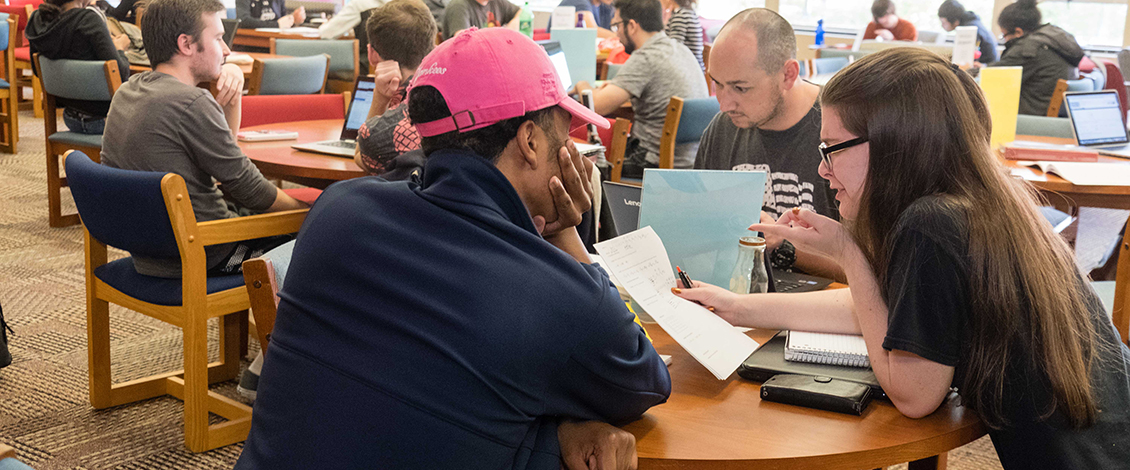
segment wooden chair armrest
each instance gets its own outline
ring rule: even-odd
[[[298,232],[307,214],[309,209],[293,210],[203,222],[197,225],[199,236],[204,246],[214,245]]]
[[[16,458],[16,453],[15,449],[9,446],[0,443],[0,460],[8,458]]]

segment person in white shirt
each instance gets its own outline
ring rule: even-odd
[[[337,38],[354,29],[361,21],[361,15],[364,11],[382,6],[388,2],[388,0],[350,0],[344,6],[333,18],[319,27],[319,31],[321,39],[332,39]]]

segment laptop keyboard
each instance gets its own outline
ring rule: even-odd
[[[327,142],[322,145],[333,147],[346,148],[351,148],[349,149],[355,148],[356,144],[355,141],[338,140],[340,141]]]

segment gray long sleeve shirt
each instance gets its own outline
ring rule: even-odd
[[[252,211],[265,211],[274,201],[278,191],[242,152],[238,146],[219,105],[207,90],[186,85],[172,76],[158,72],[145,72],[134,76],[115,93],[106,122],[101,158],[104,165],[130,170],[172,172],[184,177],[197,222],[236,217],[240,216],[228,206],[215,182],[221,182],[226,191],[237,204]],[[164,277],[180,277],[180,259],[155,259],[135,257],[135,267],[140,274]],[[205,248],[210,268],[221,260],[232,250],[232,245],[219,245]]]

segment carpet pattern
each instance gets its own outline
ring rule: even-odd
[[[188,452],[183,441],[183,406],[178,399],[163,397],[103,410],[93,410],[88,401],[82,230],[78,227],[48,228],[42,121],[25,112],[20,115],[21,138],[19,155],[0,154],[0,302],[15,334],[10,337],[14,364],[0,371],[0,442],[15,447],[21,460],[39,470],[90,469],[231,469],[240,454],[242,443],[199,454]],[[115,383],[181,368],[181,335],[179,329],[136,313],[111,306],[112,365]],[[985,438],[949,453],[949,467],[955,469],[1000,469],[992,444]],[[235,381],[217,384],[212,389],[235,398]],[[214,330],[210,349],[214,361],[219,355]],[[75,211],[68,195],[64,195],[64,214]],[[257,351],[257,342],[251,340],[251,358]]]

